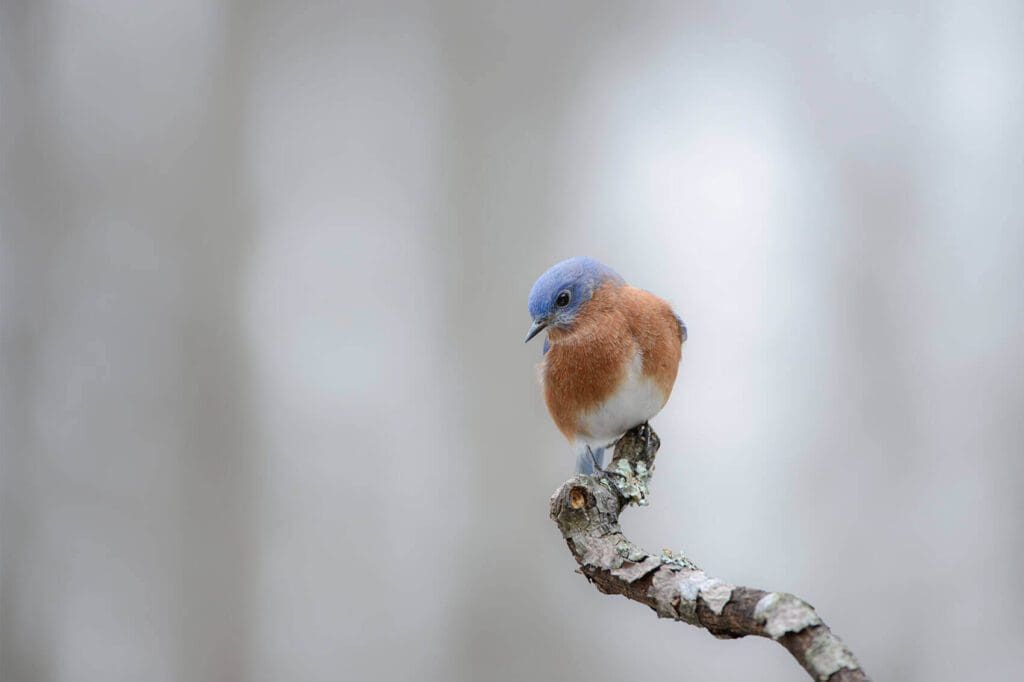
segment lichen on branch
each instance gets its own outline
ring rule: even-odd
[[[707,575],[690,558],[666,550],[655,556],[631,542],[623,535],[617,519],[626,506],[648,504],[650,483],[660,439],[646,423],[627,432],[617,443],[613,460],[603,472],[575,476],[561,485],[551,498],[550,512],[584,575],[604,594],[618,594],[651,607],[660,617],[683,621],[709,631],[718,638],[731,639],[752,635],[770,638],[782,644],[814,679],[836,682],[869,680],[851,653],[806,602],[793,595],[737,586]]]

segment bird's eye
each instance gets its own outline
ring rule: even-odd
[[[558,294],[555,300],[555,305],[560,308],[568,305],[572,296],[568,290],[564,290]]]

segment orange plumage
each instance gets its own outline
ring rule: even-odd
[[[662,394],[662,406],[668,400],[676,378],[684,339],[683,329],[668,303],[651,293],[626,285],[602,284],[577,315],[572,330],[549,328],[550,348],[543,361],[543,379],[545,400],[555,424],[568,439],[575,440],[581,436],[588,439],[598,435],[589,433],[582,423],[581,417],[610,398],[626,378],[631,358],[638,351],[642,360],[642,374],[654,382]]]

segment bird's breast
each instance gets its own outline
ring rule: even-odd
[[[606,444],[617,438],[627,430],[652,418],[665,406],[668,396],[654,379],[643,372],[643,355],[637,350],[629,362],[628,367],[619,384],[611,394],[591,409],[582,411],[579,416],[577,438],[600,445]]]
[[[549,331],[552,344],[544,359],[542,375],[547,406],[557,426],[568,439],[604,444],[657,414],[668,400],[678,369],[682,341],[680,327],[668,304],[647,292],[627,287],[601,287],[577,316],[575,329],[571,332]]]
[[[630,428],[653,417],[665,404],[669,395],[655,378],[644,372],[644,357],[636,342],[629,341],[612,348],[591,347],[587,349],[552,348],[546,357],[543,377],[546,402],[556,424],[567,438],[601,445],[610,442]]]
[[[631,355],[635,353],[635,344],[627,339],[616,339],[604,336],[599,338],[589,339],[587,343],[558,343],[553,345],[545,356],[542,375],[546,402],[554,422],[566,437],[573,441],[581,428],[580,416],[596,408],[607,400],[619,389],[629,367]]]

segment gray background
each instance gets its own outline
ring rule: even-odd
[[[784,649],[766,640],[723,642],[587,586],[547,516],[547,497],[572,469],[573,456],[547,417],[535,378],[540,342],[524,347],[528,287],[552,262],[581,253],[607,261],[633,283],[669,298],[691,332],[674,397],[654,423],[664,441],[651,507],[628,513],[626,531],[647,547],[683,549],[711,573],[735,582],[796,593],[811,601],[878,679],[1012,679],[1024,664],[1024,497],[1024,9],[1019,2],[880,3],[857,6],[682,3],[257,3],[4,2],[0,14],[2,136],[2,498],[0,504],[0,677],[6,682],[54,680],[801,679]]]

